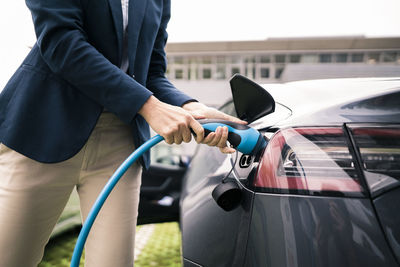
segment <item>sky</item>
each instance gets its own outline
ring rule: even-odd
[[[360,35],[371,36],[400,36],[400,0],[282,0],[181,0],[172,0],[172,15],[169,27],[170,40],[175,42],[220,40],[258,40],[272,37],[335,36]]]
[[[172,0],[172,15],[168,28],[169,42],[214,41],[261,40],[268,38],[295,37],[335,36],[365,36],[369,37],[400,36],[400,0],[305,0],[301,1],[291,0]],[[0,6],[0,34],[1,38],[0,61],[0,91],[9,78],[29,51],[29,47],[36,41],[30,14],[23,0],[2,0]]]

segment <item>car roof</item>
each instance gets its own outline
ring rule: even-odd
[[[400,77],[392,78],[356,78],[328,79],[299,81],[280,84],[263,84],[262,86],[274,97],[275,101],[286,106],[294,112],[292,113],[299,115],[314,110],[318,110],[327,107],[369,98],[374,96],[381,95],[396,91],[400,91]]]

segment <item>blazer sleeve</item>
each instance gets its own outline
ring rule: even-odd
[[[129,123],[131,122],[141,107],[152,94],[152,92],[134,80],[113,64],[91,45],[83,28],[84,13],[80,0],[26,0],[26,4],[31,11],[38,44],[42,57],[52,71],[108,110],[118,115],[124,122]]]
[[[192,101],[196,101],[194,99],[175,88],[175,87],[165,76],[167,66],[167,62],[165,48],[168,36],[166,29],[168,23],[170,19],[171,9],[171,4],[170,0],[164,1],[163,10],[161,21],[159,29],[153,49],[151,58],[147,80],[146,87],[153,92],[156,97],[162,101],[173,105],[180,106],[188,102]]]

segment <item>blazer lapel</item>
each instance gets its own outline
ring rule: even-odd
[[[144,17],[145,11],[147,4],[147,0],[129,0],[129,5],[128,28],[128,43],[129,65],[129,74],[132,75],[134,71],[134,65],[136,54],[136,49],[138,44],[138,40],[142,23]]]
[[[114,25],[117,37],[118,45],[118,56],[119,62],[118,61],[119,66],[121,64],[123,39],[123,24],[122,11],[121,0],[108,0],[112,15],[114,23]]]

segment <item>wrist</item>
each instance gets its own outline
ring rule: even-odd
[[[160,103],[160,102],[157,98],[152,95],[151,95],[139,110],[138,113],[146,119],[146,118],[150,113],[151,115],[151,111],[155,109]]]
[[[184,102],[184,103],[179,106],[183,108],[183,106],[187,105],[186,104],[198,102],[198,101],[194,99],[191,99]]]
[[[188,111],[192,111],[205,108],[206,106],[203,104],[199,102],[188,102],[183,105],[182,104],[182,108]]]

